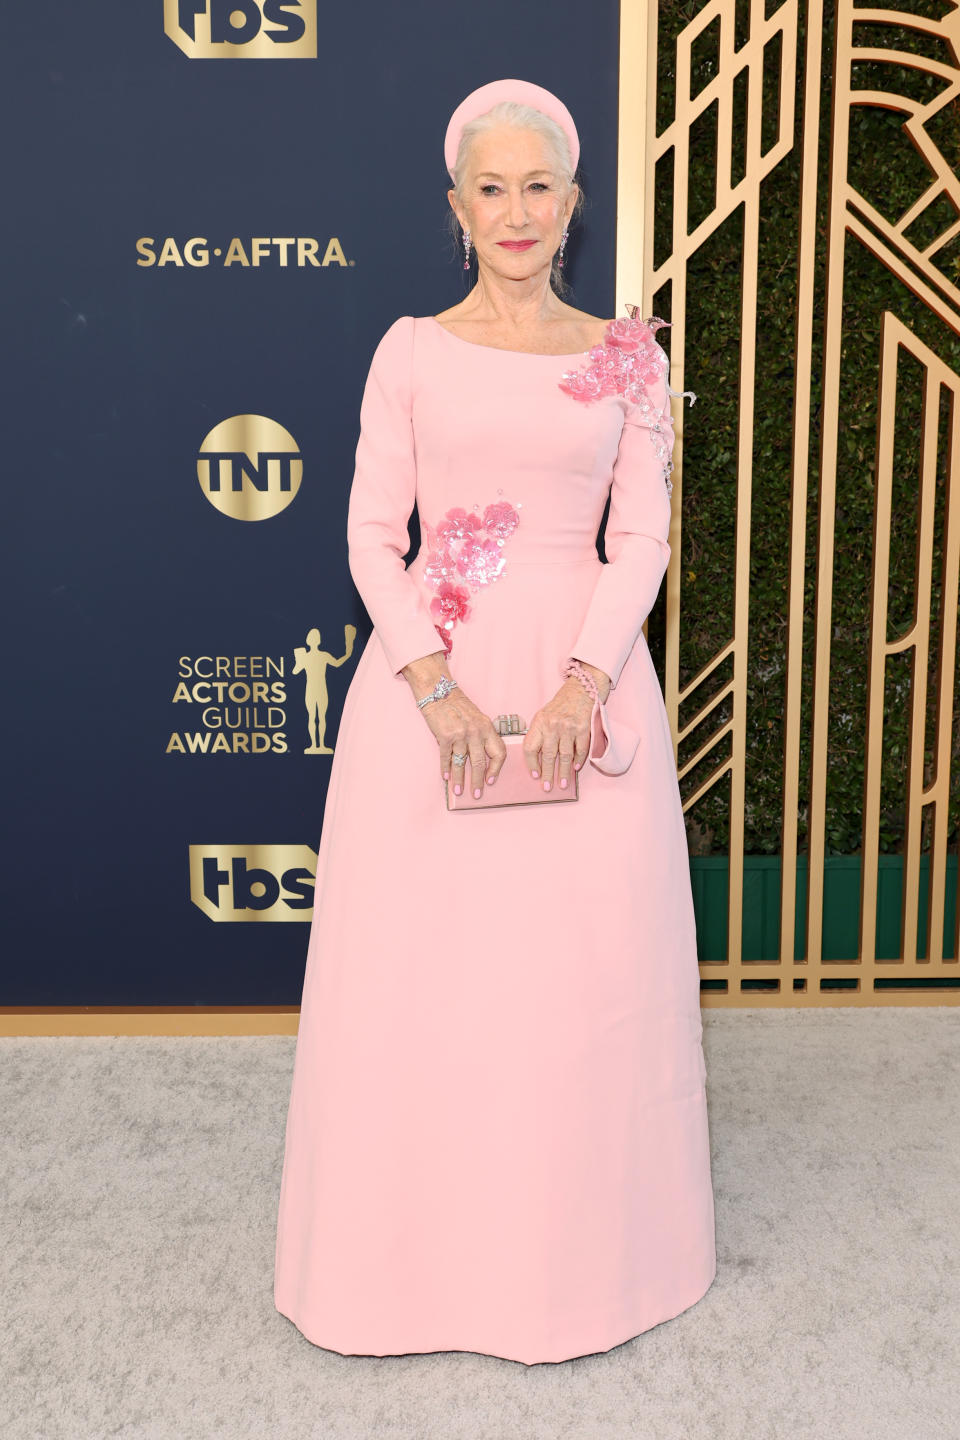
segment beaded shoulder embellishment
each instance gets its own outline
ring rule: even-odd
[[[655,338],[655,331],[673,324],[658,317],[641,320],[636,305],[628,305],[629,318],[612,319],[606,326],[604,342],[586,350],[587,364],[579,369],[564,371],[558,386],[580,402],[590,403],[610,394],[620,394],[643,409],[653,411],[645,387],[668,373],[669,361]],[[666,380],[667,394],[680,397],[689,395],[693,404],[697,396],[691,391],[677,392]]]
[[[430,603],[430,610],[447,654],[452,650],[452,631],[457,623],[468,619],[471,612],[470,593],[495,582],[503,575],[506,561],[502,549],[519,523],[521,502],[515,507],[508,502],[498,500],[487,505],[481,513],[476,503],[470,512],[460,507],[449,508],[436,528],[424,521],[423,530],[428,547],[423,578],[436,592]]]
[[[662,412],[652,403],[646,387],[663,376],[667,394],[679,398],[689,396],[692,405],[697,397],[693,391],[678,392],[671,387],[668,377],[669,359],[655,338],[655,331],[673,324],[658,317],[641,320],[636,305],[628,305],[629,318],[611,320],[606,326],[604,342],[586,351],[587,364],[579,369],[564,371],[558,387],[580,402],[591,403],[608,395],[621,395],[637,408],[650,430],[656,452],[661,464],[668,495],[672,494],[671,473],[674,467],[672,459],[673,421],[668,405]]]

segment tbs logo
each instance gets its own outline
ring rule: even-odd
[[[317,854],[307,845],[213,845],[189,845],[190,899],[207,917],[216,922],[283,922],[310,921],[312,917]]]
[[[316,0],[164,0],[164,29],[166,34],[188,58],[317,58],[317,31]]]

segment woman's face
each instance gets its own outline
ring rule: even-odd
[[[462,211],[452,189],[447,194],[462,226],[470,231],[479,266],[485,266],[508,279],[527,278],[548,267],[560,245],[562,233],[576,201],[578,186],[566,186],[546,139],[537,132],[504,125],[476,136],[471,146]],[[503,241],[533,241],[527,248],[511,249]]]

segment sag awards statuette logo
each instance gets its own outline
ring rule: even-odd
[[[185,656],[180,657],[172,704],[190,706],[188,724],[171,732],[165,754],[243,755],[288,753],[286,657],[282,656]],[[326,742],[328,698],[327,670],[341,666],[352,656],[357,627],[348,623],[344,628],[344,653],[338,657],[321,647],[321,632],[314,627],[307,633],[304,645],[295,647],[291,675],[304,675],[307,741],[302,753],[309,755],[333,755],[333,750]]]
[[[164,32],[189,59],[231,58],[250,59],[317,58],[317,21],[316,0],[164,0]]]
[[[197,476],[203,493],[209,502],[222,513],[238,520],[259,521],[272,518],[285,509],[296,496],[302,480],[303,464],[299,448],[290,433],[276,421],[260,415],[237,415],[218,423],[202,441],[197,462]]]
[[[260,845],[198,844],[189,846],[190,900],[211,920],[217,922],[301,922],[312,920],[317,853],[307,845]]]
[[[321,634],[315,627],[308,632],[305,646],[295,648],[294,654],[296,662],[292,674],[305,674],[305,699],[307,714],[308,745],[304,749],[304,754],[334,754],[333,750],[325,744],[326,718],[329,698],[326,675],[329,666],[337,668],[352,656],[356,627],[348,623],[344,628],[345,653],[339,658],[320,648]]]

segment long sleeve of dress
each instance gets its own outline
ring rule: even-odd
[[[606,564],[601,571],[576,640],[569,654],[608,673],[614,686],[658,595],[672,551],[668,540],[671,515],[669,478],[675,434],[669,404],[668,358],[658,345],[662,359],[662,374],[645,385],[646,394],[626,413],[611,483],[611,498],[605,534]]]
[[[360,431],[348,508],[347,529],[349,569],[394,674],[413,660],[445,649],[418,587],[402,561],[410,545],[408,524],[416,499],[416,465],[411,406],[411,385],[414,318],[407,316],[396,320],[380,340],[372,359],[361,404]]]

